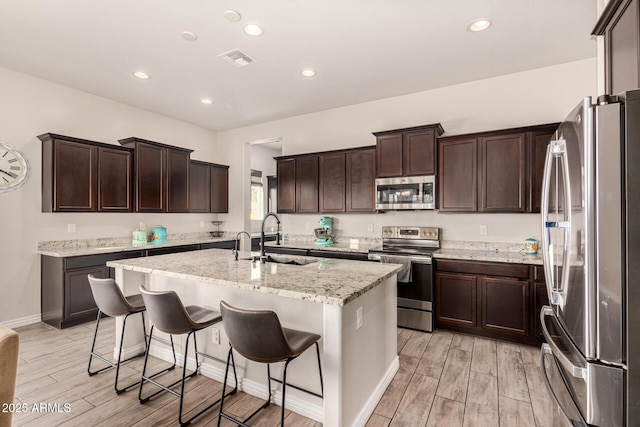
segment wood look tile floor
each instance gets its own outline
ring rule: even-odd
[[[438,330],[431,334],[399,328],[397,336],[400,368],[367,423],[367,427],[390,426],[474,426],[481,427],[514,426],[551,427],[551,402],[542,378],[538,348],[513,344]],[[178,399],[165,392],[142,406],[137,402],[137,387],[118,396],[113,389],[113,370],[89,378],[86,371],[94,324],[88,323],[61,331],[40,323],[16,329],[20,335],[20,355],[15,404],[26,404],[27,412],[14,413],[13,426],[154,426],[177,425]],[[194,412],[200,408],[206,398],[217,399],[223,384],[200,375],[186,382],[185,410]],[[261,400],[245,393],[240,392],[227,400],[229,412],[241,418],[260,406]],[[254,418],[251,425],[266,427],[279,425],[280,407],[272,405]],[[137,359],[121,367],[121,385],[138,380],[142,366],[142,359]],[[104,319],[105,333],[98,336],[98,350],[108,354],[113,349],[113,319]],[[317,427],[321,424],[287,410],[285,424],[289,426]],[[216,426],[218,409],[213,408],[192,423],[196,426]],[[33,404],[50,404],[47,411],[32,411]],[[150,362],[151,369],[163,366],[164,362],[155,359]],[[180,370],[176,369],[170,376],[177,376]],[[228,422],[222,422],[223,426],[233,426]]]

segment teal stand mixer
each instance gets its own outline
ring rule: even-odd
[[[332,217],[326,216],[320,217],[320,218],[318,223],[320,227],[314,229],[314,234],[316,238],[314,245],[319,246],[331,246],[334,242],[333,243],[332,226]]]

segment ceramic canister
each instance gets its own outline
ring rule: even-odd
[[[145,230],[135,230],[134,232],[133,230],[132,246],[143,246],[147,244],[147,234]]]
[[[530,237],[530,238],[525,239],[524,248],[524,253],[528,255],[536,255],[537,253],[538,247],[538,243],[536,239]]]
[[[157,226],[152,228],[151,233],[151,243],[158,244],[165,243],[167,235],[166,228],[161,226]]]

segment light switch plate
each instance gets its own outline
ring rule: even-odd
[[[486,225],[480,225],[480,235],[487,235],[488,233],[488,226]]]

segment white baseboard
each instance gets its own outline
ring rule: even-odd
[[[0,322],[10,329],[14,329],[20,327],[29,325],[41,322],[41,314],[37,314],[35,315],[29,316],[17,319],[6,321]]]
[[[367,422],[373,413],[379,401],[394,377],[399,368],[399,358],[397,355],[393,362],[367,401],[364,407],[357,417],[352,425],[354,426],[361,427],[365,426]]]
[[[306,417],[321,423],[324,421],[324,408],[322,404],[315,405],[301,399],[292,394],[287,393],[286,408]],[[242,369],[237,368],[238,380],[238,389],[249,394],[265,400],[268,396],[268,389],[266,381],[266,372],[264,383],[243,378],[242,373]],[[200,373],[221,383],[224,381],[226,361],[216,362],[206,358],[201,364]],[[170,347],[164,346],[152,345],[151,354],[164,360],[172,360],[173,356]],[[272,402],[281,406],[282,398],[282,394],[280,390],[276,390],[272,392]],[[187,361],[187,369],[195,369],[195,358],[189,357]],[[233,386],[233,374],[230,368],[229,373],[228,384]],[[182,366],[183,356],[181,353],[177,355],[178,364]],[[375,409],[376,400],[371,412]],[[400,365],[396,362],[395,369]],[[387,385],[380,394],[381,397]],[[391,376],[392,379],[395,372]]]

